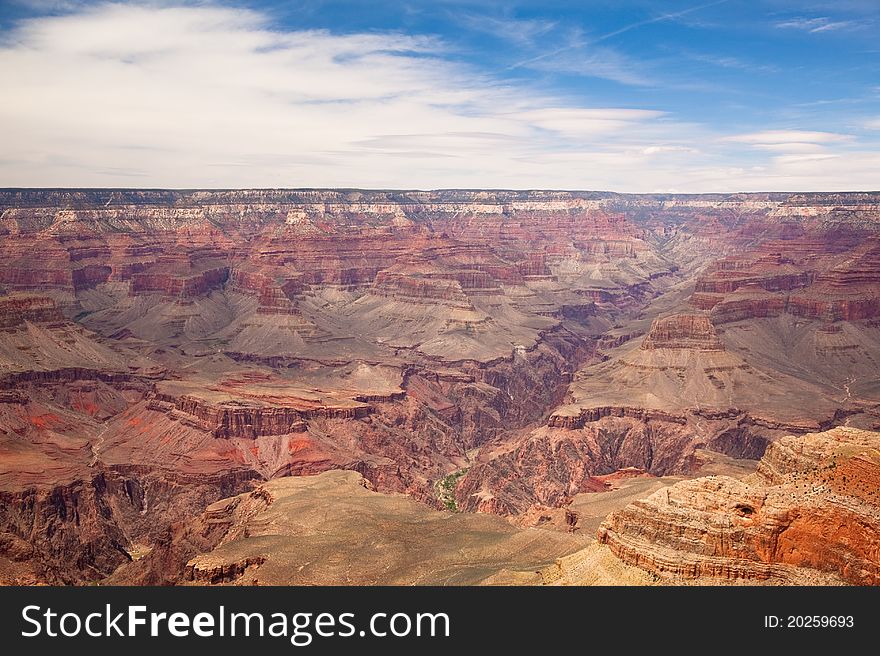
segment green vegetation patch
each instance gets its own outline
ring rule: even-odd
[[[454,472],[437,481],[434,486],[437,498],[444,507],[453,512],[460,512],[455,500],[454,493],[459,480],[463,476],[468,472],[468,467]]]

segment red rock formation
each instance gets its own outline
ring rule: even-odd
[[[428,303],[445,302],[456,304],[464,308],[471,308],[470,303],[459,281],[447,279],[408,274],[389,270],[385,270],[378,273],[376,280],[370,292],[374,294],[414,302]]]
[[[704,351],[720,351],[724,349],[709,318],[703,315],[676,315],[654,320],[648,334],[642,342],[641,349],[646,350],[652,350],[664,348]]]
[[[227,267],[220,267],[209,269],[190,275],[181,274],[174,264],[166,264],[161,267],[155,267],[146,272],[140,273],[134,273],[131,277],[130,293],[134,295],[146,293],[160,293],[169,298],[187,299],[204,295],[213,289],[219,288],[228,278],[229,271]]]
[[[600,406],[602,407],[581,408],[575,415],[560,412],[552,414],[548,420],[547,425],[552,428],[562,428],[571,430],[583,428],[588,423],[597,422],[606,417],[626,417],[643,421],[657,420],[681,424],[686,424],[686,419],[681,416],[657,410],[633,407]]]
[[[215,437],[222,438],[240,437],[252,439],[261,435],[282,435],[294,432],[302,432],[305,428],[305,420],[321,418],[330,419],[362,419],[371,412],[371,406],[364,403],[349,403],[344,405],[317,407],[274,407],[249,403],[245,400],[233,400],[217,403],[211,403],[203,399],[189,395],[174,397],[159,392],[150,409],[174,411],[195,419],[198,427],[211,432]],[[175,419],[181,415],[174,413]]]
[[[488,450],[492,457],[471,467],[455,488],[455,496],[458,506],[467,510],[513,515],[525,512],[536,504],[553,507],[564,506],[577,493],[596,490],[598,477],[628,467],[636,467],[658,474],[688,471],[693,465],[693,442],[691,432],[678,421],[666,421],[656,416],[649,420],[609,415],[600,422],[583,425],[580,429],[544,427],[535,430],[510,448]]]
[[[790,242],[765,242],[749,254],[728,258],[713,265],[697,281],[691,304],[701,310],[711,310],[712,320],[722,323],[779,315],[783,313],[826,321],[856,321],[880,316],[880,303],[876,289],[880,281],[880,243],[874,235],[860,241],[851,231],[838,232],[828,231],[825,239],[805,238]],[[785,255],[767,250],[783,246]]]
[[[738,271],[730,271],[723,269],[718,269],[713,275],[700,279],[697,283],[694,293],[703,293],[726,294],[747,286],[761,289],[772,292],[787,291],[808,286],[811,281],[811,272],[795,272],[760,276],[753,270],[748,271],[751,275],[742,276]]]
[[[752,482],[748,483],[725,477],[709,477],[678,483],[611,515],[599,529],[598,539],[621,559],[664,578],[680,579],[706,578],[727,581],[800,583],[815,569],[817,581],[822,574],[858,585],[880,585],[880,462],[877,458],[880,434],[838,427],[825,433],[786,437],[769,447]]]
[[[300,315],[296,300],[304,294],[308,288],[301,280],[301,276],[297,274],[293,277],[281,267],[269,266],[257,266],[247,262],[243,262],[232,270],[230,277],[232,291],[250,295],[256,295],[258,300],[258,313],[267,314],[283,314]]]
[[[61,314],[54,300],[47,297],[21,295],[23,296],[0,297],[0,329],[18,328],[26,321],[41,323],[61,322],[65,320]]]
[[[691,299],[691,303],[698,308],[711,311],[712,321],[719,324],[738,321],[779,316],[787,311],[789,306],[788,299],[783,296],[776,296],[764,293],[760,294],[748,293],[741,296],[736,295],[726,298],[721,295],[712,296],[703,294],[699,295],[695,294]]]
[[[0,542],[4,555],[12,560],[27,562],[40,580],[58,584],[80,582],[101,574],[105,575],[131,559],[125,549],[128,543],[121,529],[112,519],[112,495],[108,493],[107,479],[102,473],[92,478],[41,489],[27,489],[0,492]]]

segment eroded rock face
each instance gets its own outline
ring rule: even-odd
[[[57,584],[80,583],[84,570],[108,574],[130,559],[125,549],[127,541],[120,526],[112,520],[111,499],[106,478],[100,475],[44,489],[29,489],[0,492],[0,542],[5,558],[25,563],[37,579]]]
[[[751,354],[752,344],[761,343],[772,352],[769,338],[790,341],[792,332],[782,324],[756,341],[745,326],[736,329],[749,341],[736,341],[729,350],[706,316],[676,315],[654,320],[640,345],[634,339],[613,349],[617,352],[604,361],[588,363],[569,387],[565,404],[553,409],[542,427],[485,446],[456,489],[457,504],[462,508],[512,515],[525,512],[533,505],[565,506],[576,494],[592,487],[594,478],[624,467],[639,467],[655,475],[694,475],[700,465],[694,454],[705,447],[738,458],[758,459],[775,439],[794,432],[803,433],[840,422],[850,413],[859,415],[867,404],[840,397],[838,387],[822,383],[821,366],[847,386],[858,378],[870,385],[869,363],[880,357],[879,343],[868,339],[865,369],[833,360],[862,347],[826,327],[814,327],[812,350],[795,355],[804,368],[802,376],[793,376],[782,346],[774,354],[775,362]],[[874,425],[876,414],[872,408],[865,415],[865,424]],[[818,363],[814,370],[805,369],[810,362]]]
[[[786,437],[770,445],[755,475],[743,481],[725,477],[700,478],[678,483],[610,515],[600,528],[597,538],[622,560],[661,577],[779,583],[800,582],[806,569],[814,570],[816,582],[840,581],[859,585],[878,585],[880,576],[880,433],[840,427],[826,432]]]
[[[526,512],[535,505],[555,507],[565,506],[578,493],[604,489],[598,476],[629,467],[637,467],[659,474],[688,471],[693,460],[694,447],[690,436],[679,423],[664,421],[646,421],[624,416],[610,416],[601,421],[585,425],[577,430],[548,427],[537,428],[521,440],[494,453],[484,462],[472,466],[456,488],[457,505],[467,510],[512,515]]]
[[[27,321],[35,323],[60,323],[65,321],[57,305],[51,298],[31,295],[19,295],[15,296],[0,297],[0,329],[16,329],[20,327]]]
[[[856,321],[880,317],[880,304],[876,290],[880,280],[880,242],[875,234],[862,241],[851,231],[822,229],[822,236],[802,236],[789,240],[771,240],[746,253],[726,258],[712,265],[697,281],[691,302],[694,307],[710,311],[714,322],[723,323],[784,314],[825,321]]]
[[[708,317],[701,315],[675,315],[654,320],[648,334],[642,342],[641,348],[645,350],[651,350],[664,348],[703,351],[720,351],[724,348],[715,331],[714,327]]]

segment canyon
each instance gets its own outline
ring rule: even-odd
[[[534,584],[625,583],[878,584],[877,458],[880,404],[880,193],[649,195],[557,191],[163,190],[0,189],[0,584],[264,584]]]

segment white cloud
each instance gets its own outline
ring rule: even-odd
[[[735,135],[727,142],[701,125],[683,123],[651,107],[591,107],[500,81],[484,72],[453,62],[438,39],[400,34],[333,34],[322,31],[275,32],[262,14],[209,5],[181,7],[163,1],[144,5],[104,4],[25,22],[0,41],[0,77],[4,84],[0,110],[0,186],[275,187],[367,187],[396,188],[487,187],[609,189],[632,192],[674,188],[689,191],[876,187],[877,153],[841,154],[826,171],[821,161],[786,160],[774,155],[812,154],[763,147],[786,144],[819,144],[829,149],[846,144],[847,136],[823,132],[782,131]],[[744,156],[736,142],[753,145]]]
[[[824,146],[815,143],[803,142],[779,142],[777,143],[754,143],[752,147],[762,150],[786,153],[809,153],[824,151]]]
[[[539,128],[568,136],[590,137],[618,133],[628,129],[636,128],[639,123],[664,116],[664,112],[638,109],[598,108],[543,108],[521,112],[510,116]]]
[[[738,142],[752,144],[779,144],[796,142],[817,144],[848,141],[852,138],[848,135],[829,132],[792,130],[773,130],[752,133],[733,135],[724,138],[725,141]]]
[[[641,149],[641,153],[647,155],[652,155],[666,153],[690,153],[692,154],[700,152],[698,149],[683,146],[665,145],[657,145],[655,146],[651,146]]]
[[[868,129],[875,130],[880,130],[880,117],[876,117],[878,118],[869,119],[864,122],[864,127]]]
[[[880,179],[880,153],[861,151],[842,154],[784,155],[772,158],[767,166],[722,169],[715,167],[689,171],[687,177],[688,184],[682,184],[681,188],[730,189],[731,178],[735,180],[735,188],[745,191],[833,191],[876,190]]]
[[[827,160],[839,158],[839,155],[828,153],[815,153],[813,154],[785,154],[774,158],[775,163],[783,166],[792,164],[799,165],[805,163],[821,162]]]

